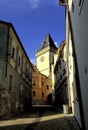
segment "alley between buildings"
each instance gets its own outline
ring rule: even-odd
[[[71,114],[63,114],[63,111],[59,109],[57,109],[52,106],[48,105],[43,105],[39,106],[35,105],[37,106],[33,106],[31,110],[30,111],[30,112],[25,113],[21,113],[17,115],[13,115],[2,117],[0,120],[0,130],[47,130],[45,129],[52,130],[80,130],[76,121],[73,115]]]

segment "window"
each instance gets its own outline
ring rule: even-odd
[[[44,92],[42,92],[42,97],[44,97]]]
[[[15,48],[13,46],[12,51],[12,59],[15,59]]]
[[[79,0],[79,6],[80,6],[83,0]]]
[[[42,86],[44,86],[44,81],[42,81]]]
[[[26,64],[23,60],[23,71],[25,74],[26,68]]]
[[[33,97],[36,97],[36,91],[33,91]]]
[[[19,55],[18,61],[18,65],[20,68],[21,61],[21,57]]]
[[[9,90],[13,91],[12,90],[13,84],[13,77],[14,76],[10,75],[9,80]]]
[[[52,55],[50,55],[50,63],[53,64],[54,64],[54,56]]]
[[[49,89],[49,85],[47,85],[47,89]]]
[[[36,81],[34,80],[32,80],[32,85],[36,85]]]
[[[29,79],[32,79],[32,74],[30,69],[29,72]]]
[[[79,6],[79,16],[81,13],[84,2],[84,0],[79,0],[79,4],[78,2]]]
[[[74,13],[74,2],[72,0],[72,13]]]

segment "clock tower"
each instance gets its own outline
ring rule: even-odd
[[[54,54],[56,53],[57,49],[57,48],[52,39],[50,35],[51,34],[48,34],[43,41],[40,47],[36,52],[36,64],[37,68],[40,72],[41,73],[47,76],[48,78],[48,85],[50,89],[47,94],[48,95],[50,95],[51,92],[52,98],[52,103],[54,102],[55,98],[54,82],[54,72],[53,74],[54,68]]]
[[[40,47],[36,52],[36,65],[38,69],[40,72],[48,77],[51,76],[52,70],[52,64],[54,64],[54,55],[57,49],[57,48],[52,39],[50,35],[51,34],[48,34],[43,41]]]

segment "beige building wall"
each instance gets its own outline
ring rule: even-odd
[[[43,48],[45,49],[36,53],[36,61],[37,67],[41,73],[47,76],[51,75],[50,74],[50,66],[49,53],[49,47],[45,48]]]

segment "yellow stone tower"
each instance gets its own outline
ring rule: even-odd
[[[36,64],[37,68],[42,74],[46,75],[49,79],[49,86],[53,87],[52,88],[52,92],[53,94],[54,87],[54,83],[52,82],[54,77],[53,71],[54,59],[54,55],[57,50],[57,48],[55,44],[54,43],[54,42],[51,37],[50,34],[48,34],[43,41],[40,47],[36,52]]]
[[[43,74],[47,76],[47,77],[51,75],[52,71],[52,65],[54,62],[54,55],[57,49],[57,48],[52,39],[49,33],[45,38],[40,47],[36,52],[36,65],[39,71]]]

